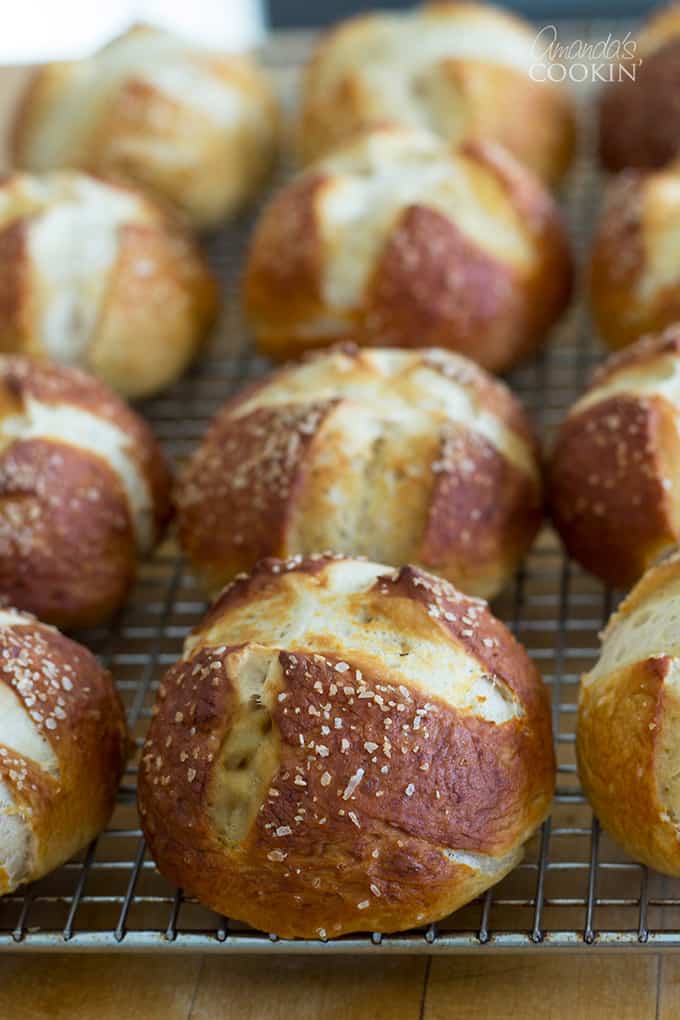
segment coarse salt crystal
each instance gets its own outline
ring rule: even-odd
[[[351,776],[343,793],[343,800],[348,800],[352,795],[360,784],[364,776],[365,772],[363,768],[358,768],[356,772]]]

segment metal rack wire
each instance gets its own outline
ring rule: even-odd
[[[528,847],[524,862],[496,888],[439,924],[397,935],[366,934],[332,941],[288,942],[211,913],[168,884],[155,870],[139,831],[135,803],[137,758],[161,674],[177,657],[184,637],[206,608],[201,593],[170,539],[144,569],[132,598],[110,627],[81,635],[114,673],[125,702],[138,754],[129,764],[109,828],[80,855],[38,883],[0,900],[0,950],[91,950],[348,953],[365,952],[413,953],[631,947],[680,948],[680,885],[632,862],[599,828],[578,787],[574,754],[574,728],[579,674],[592,663],[597,647],[597,634],[611,609],[612,595],[563,557],[554,535],[546,527],[512,587],[495,605],[537,662],[552,693],[558,765],[558,788],[552,815]],[[227,306],[215,344],[187,379],[143,408],[170,456],[177,462],[187,455],[228,393],[266,367],[251,351],[239,314],[236,285],[250,220],[246,215],[211,244],[212,260],[224,283]],[[583,307],[576,303],[547,350],[510,380],[544,434],[549,433],[582,388],[592,366],[600,357]],[[571,177],[565,201],[577,251],[584,252],[599,194],[587,141]],[[274,38],[265,56],[284,91],[289,91],[308,40],[300,35]],[[560,25],[560,38],[599,39],[613,27],[592,22]],[[589,132],[587,96],[583,96],[583,130]]]

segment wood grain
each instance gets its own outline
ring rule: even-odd
[[[659,965],[658,998],[656,1020],[678,1020],[680,1016],[680,957],[668,955],[660,958]]]
[[[256,959],[222,959],[214,957],[206,959],[190,1020],[302,1020],[375,1020],[380,1017],[396,1020],[419,1020],[427,965],[426,958],[407,958],[378,961],[368,958],[344,958],[331,961],[303,958],[269,961],[261,957]]]
[[[54,956],[50,958],[7,956],[0,960],[0,1017],[12,1020],[137,1020],[185,1020],[189,1017],[201,965],[200,957],[182,957],[168,961],[159,956]]]
[[[588,953],[576,956],[510,957],[398,958],[283,959],[206,957],[62,957],[6,957],[0,961],[0,1016],[19,1020],[177,1020],[354,1020],[502,1020],[540,1015],[541,1020],[645,1020],[678,1020],[680,1016],[680,958],[629,954],[615,958]],[[657,1014],[657,983],[660,979]]]
[[[577,956],[532,957],[526,956],[486,959],[466,957],[435,959],[432,964],[424,1003],[423,1020],[487,1020],[491,1018],[523,1018],[535,1015],[545,1020],[653,1020],[656,1012],[658,957],[628,954],[615,958],[585,953]],[[678,1012],[670,1012],[667,1018],[677,1020]]]

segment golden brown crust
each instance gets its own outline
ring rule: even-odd
[[[360,337],[365,330],[368,344],[385,335],[397,346],[438,346],[456,349],[489,370],[502,372],[531,353],[567,304],[571,293],[571,268],[566,236],[557,210],[547,193],[543,192],[500,151],[486,144],[467,144],[459,151],[497,178],[510,196],[539,254],[534,272],[528,279],[477,246],[464,235],[451,220],[436,211],[422,206],[410,206],[404,213],[383,250],[367,293],[365,319],[359,324]]]
[[[196,246],[178,232],[160,231],[152,227],[128,225],[121,231],[118,257],[87,357],[87,367],[97,376],[131,399],[140,398],[165,388],[180,377],[196,355],[216,317],[218,306],[217,285]]]
[[[110,816],[126,754],[126,731],[122,706],[109,673],[103,670],[88,650],[25,616],[21,624],[3,625],[0,631],[0,652],[3,663],[0,684],[11,688],[40,737],[50,747],[56,761],[57,773],[51,773],[12,747],[12,733],[0,727],[0,782],[10,791],[15,806],[31,832],[33,845],[27,871],[19,877],[21,881],[33,881],[65,860],[99,834]],[[0,892],[10,891],[9,874],[0,868]]]
[[[223,123],[198,115],[196,109],[168,95],[141,77],[130,77],[123,85],[88,139],[85,166],[132,182],[163,198],[172,205],[193,228],[201,231],[214,230],[241,205],[253,198],[265,183],[273,168],[278,127],[278,107],[273,93],[255,65],[236,57],[212,58],[205,61],[205,69],[214,80],[243,93],[244,103],[258,106],[259,130],[228,133]],[[187,154],[185,161],[154,159],[147,140],[157,137]],[[197,54],[196,65],[200,69],[203,59]],[[110,143],[116,137],[123,141],[117,146]]]
[[[109,422],[129,437],[128,455],[151,488],[155,541],[160,538],[169,520],[171,512],[170,501],[171,475],[168,464],[148,423],[105,385],[83,371],[16,356],[5,356],[0,359],[0,382],[5,393],[0,393],[0,401],[9,397],[16,408],[21,408],[29,398],[48,405],[67,405],[81,409]]]
[[[570,246],[565,224],[560,210],[549,192],[535,186],[535,179],[501,148],[481,140],[463,146],[463,151],[495,177],[509,195],[535,247],[537,255],[527,286],[530,295],[528,301],[528,331],[533,342],[526,341],[530,351],[536,344],[564,311],[570,301],[573,285],[573,269]]]
[[[196,228],[210,231],[258,191],[271,171],[276,153],[279,114],[277,101],[267,78],[250,59],[193,48],[154,29],[143,27],[130,30],[102,49],[108,62],[101,63],[99,53],[86,60],[46,65],[30,82],[18,106],[10,136],[15,166],[39,172],[69,166],[122,178],[144,188],[168,203]],[[148,37],[148,47],[135,50],[136,37],[143,33]],[[117,80],[112,70],[118,61],[125,71]],[[61,137],[56,136],[54,125],[60,125]],[[79,100],[74,116],[73,95]]]
[[[358,131],[379,123],[418,122],[432,127],[453,144],[480,139],[495,140],[552,186],[559,182],[572,160],[575,138],[575,120],[568,92],[553,83],[535,81],[528,75],[533,32],[526,22],[494,8],[465,3],[429,3],[409,15],[370,13],[348,18],[322,34],[303,76],[301,112],[297,129],[297,145],[304,163],[317,159]],[[475,33],[481,30],[474,23],[479,15],[488,18],[484,30],[490,35],[526,35],[527,68],[521,68],[470,54],[455,55],[457,36],[466,36],[466,15]],[[381,27],[389,21],[395,31],[403,21],[403,47],[417,55],[421,38],[425,57],[416,70],[383,40]],[[436,46],[437,58],[426,60],[428,32],[444,37],[450,30],[453,43],[450,57]],[[366,66],[381,66],[380,82],[389,81],[381,93],[362,72]],[[409,111],[389,102],[391,74],[396,87],[391,90],[395,96],[409,95]],[[353,47],[357,57],[346,59]]]
[[[589,570],[614,586],[627,586],[633,583],[663,550],[677,542],[679,534],[673,506],[670,481],[680,450],[674,407],[661,397],[620,394],[608,397],[568,416],[558,435],[550,470],[550,505],[554,523],[571,556]]]
[[[479,581],[487,571],[491,578],[498,570],[498,564],[506,561],[508,576],[515,564],[514,550],[528,549],[541,524],[543,513],[542,495],[534,480],[511,464],[485,439],[469,429],[454,427],[442,436],[434,486],[430,499],[428,519],[416,561],[439,574],[453,576],[463,590],[479,590],[492,586]]]
[[[170,477],[166,463],[148,426],[108,389],[83,373],[15,357],[2,357],[0,367],[0,593],[16,606],[35,612],[47,621],[69,628],[93,625],[109,617],[123,602],[135,573],[142,526],[152,547],[161,535],[169,517]],[[54,434],[16,430],[6,431],[5,418],[20,422],[33,406],[69,413],[69,409],[84,411],[114,426],[126,442],[126,455],[142,484],[148,487],[148,521],[139,523],[122,478],[106,447],[99,452],[79,443],[71,432],[60,434],[57,420]]]
[[[673,325],[662,332],[643,337],[636,342],[611,355],[600,365],[596,368],[587,392],[591,391],[606,384],[615,378],[618,373],[632,369],[638,369],[643,372],[647,369],[653,369],[654,363],[664,361],[667,356],[674,357],[680,354],[680,326]]]
[[[352,74],[343,76],[329,93],[328,104],[332,104],[335,116],[328,117],[327,102],[318,102],[318,86],[327,58],[343,36],[351,36],[356,28],[370,27],[381,19],[378,11],[351,16],[320,32],[309,60],[303,71],[301,86],[301,102],[295,138],[299,161],[304,164],[314,162],[355,134],[374,123],[362,123],[361,110],[362,95],[360,85]]]
[[[400,569],[392,579],[380,579],[378,586],[382,594],[409,599],[425,608],[429,616],[435,619],[438,626],[467,649],[484,667],[490,675],[500,677],[522,704],[528,729],[535,728],[533,746],[536,759],[542,759],[535,781],[538,788],[545,782],[544,769],[551,770],[551,746],[545,740],[547,721],[549,713],[549,697],[538,670],[522,646],[503,623],[496,618],[481,600],[469,598],[457,591],[448,583],[414,567],[407,566]]]
[[[447,379],[470,390],[480,408],[492,414],[528,445],[538,460],[540,456],[540,448],[534,427],[526,411],[509,386],[483,369],[475,362],[462,357],[452,356],[448,352],[439,350],[424,350],[421,355],[423,365]],[[360,348],[348,348],[357,359],[361,358]]]
[[[444,149],[437,158],[461,162],[482,192],[493,186],[516,218],[529,254],[526,265],[505,261],[460,228],[453,214],[428,206],[426,198],[403,205],[397,212],[358,292],[349,304],[333,305],[325,292],[333,246],[343,245],[343,238],[328,243],[322,236],[322,202],[344,178],[321,167],[308,171],[282,190],[268,206],[253,233],[244,281],[245,306],[262,351],[279,360],[335,341],[352,340],[366,346],[443,347],[459,351],[493,371],[504,371],[535,349],[567,305],[571,291],[571,260],[564,227],[552,198],[528,172],[497,147],[484,143],[467,143],[454,155]],[[402,129],[385,129],[383,136],[408,137]],[[495,211],[487,208],[485,215],[492,219]],[[374,228],[357,224],[356,231]]]
[[[550,466],[549,499],[553,519],[569,551],[582,565],[613,585],[629,586],[680,537],[680,492],[677,466],[680,453],[677,425],[677,399],[674,380],[680,354],[680,332],[675,325],[660,334],[648,336],[608,358],[595,372],[591,386],[567,417],[558,434]]]
[[[362,340],[368,343],[374,338],[387,338],[396,346],[410,347],[435,346],[454,349],[475,360],[489,370],[502,370],[511,350],[513,362],[521,354],[515,349],[518,336],[529,346],[533,339],[529,330],[520,284],[512,270],[478,248],[443,214],[421,206],[407,208],[384,247],[368,288],[364,315],[359,327]]]
[[[359,817],[353,806],[338,809],[337,788],[323,787],[320,773],[303,789],[290,787],[285,777],[304,759],[296,732],[294,746],[283,735],[280,765],[269,788],[279,794],[268,802],[246,844],[229,852],[205,823],[210,781],[209,755],[218,753],[223,730],[229,725],[230,702],[228,688],[222,698],[211,691],[203,702],[194,745],[200,753],[188,755],[189,768],[172,749],[182,738],[169,729],[175,702],[184,706],[184,699],[172,697],[153,722],[140,777],[140,806],[143,826],[153,855],[165,875],[210,906],[286,937],[332,937],[354,929],[391,930],[421,923],[462,903],[484,885],[470,868],[447,859],[439,847],[412,833],[419,828],[415,819],[395,839],[392,826],[377,815],[363,815],[359,830],[349,816]],[[229,683],[219,661],[208,653],[191,666],[201,677],[206,673],[224,689]],[[159,769],[154,771],[156,746],[162,747],[165,732],[174,740]],[[315,808],[303,830],[295,821],[295,815],[316,797]],[[190,674],[188,670],[167,676],[168,690],[174,694]],[[361,736],[371,736],[360,716],[353,716]],[[347,775],[340,780],[346,790],[356,760],[347,762]],[[288,678],[285,692],[298,693],[294,679]],[[316,709],[315,694],[304,705]],[[175,822],[170,823],[171,798]]]
[[[0,350],[8,352],[28,348],[31,329],[31,294],[29,258],[26,248],[26,224],[16,222],[0,230],[0,301]]]
[[[230,614],[246,605],[257,615],[258,598],[292,578],[314,578],[323,591],[330,559],[284,563],[269,560],[227,591],[195,636],[199,644],[165,676],[143,755],[139,791],[142,824],[155,859],[162,872],[212,908],[287,937],[330,937],[354,930],[396,930],[442,917],[469,899],[513,865],[520,844],[546,813],[552,791],[554,771],[547,692],[523,650],[481,604],[461,597],[451,587],[409,567],[394,577],[388,572],[358,597],[367,614],[381,613],[404,642],[436,634],[445,644],[455,636],[488,668],[501,667],[498,681],[522,709],[501,725],[453,706],[429,689],[426,676],[420,685],[405,681],[379,657],[353,652],[339,653],[330,635],[318,632],[308,647],[300,637],[292,649],[272,647],[271,660],[278,672],[270,709],[277,759],[249,828],[236,844],[223,837],[213,801],[221,765],[221,751],[239,715],[238,669],[256,646],[200,644],[216,624],[228,635]],[[472,629],[462,618],[475,613]],[[456,612],[462,622],[445,620]]]
[[[680,786],[677,780],[677,734],[680,723],[680,692],[678,665],[677,615],[680,559],[677,551],[647,571],[611,617],[602,637],[602,653],[593,670],[582,679],[579,709],[578,751],[583,784],[603,823],[635,858],[667,874],[680,874]]]
[[[193,359],[214,321],[219,303],[216,282],[200,249],[165,210],[118,183],[82,174],[68,172],[37,178],[15,173],[0,184],[0,198],[5,197],[0,237],[0,349],[79,364],[130,399],[145,397],[175,382]],[[44,258],[34,234],[53,212],[77,217],[79,208],[82,216],[94,217],[88,228],[93,242],[113,246],[111,265],[100,265],[90,273],[84,262],[70,278],[60,278],[59,267]],[[73,319],[56,328],[50,305],[59,289],[68,309],[68,297],[77,305]],[[131,208],[114,227],[107,223],[107,203],[126,195]],[[73,259],[73,242],[63,230],[63,251],[51,240],[55,258]],[[68,330],[78,331],[78,317],[92,322],[89,331],[75,349]],[[95,186],[102,212],[93,212]]]
[[[646,226],[646,210],[653,197],[654,191],[668,175],[645,176],[628,170],[609,186],[605,208],[596,232],[590,262],[590,299],[598,332],[610,347],[619,348],[633,343],[645,334],[660,331],[680,319],[680,288],[676,279],[655,282],[651,277],[651,262],[654,257],[653,247],[662,242]],[[667,218],[673,217],[673,206],[668,205]]]
[[[61,626],[90,626],[107,619],[125,598],[135,576],[135,540],[125,495],[114,473],[100,458],[61,443],[33,440],[14,443],[0,458],[0,591],[10,603]],[[91,493],[98,494],[94,511]]]
[[[322,243],[315,213],[318,197],[323,191],[327,178],[323,173],[309,173],[294,180],[268,203],[256,224],[250,240],[244,282],[244,302],[250,314],[257,314],[257,309],[271,307],[281,325],[294,326],[298,320],[314,319],[323,303],[319,271],[323,256]],[[288,352],[283,350],[280,357],[287,358]],[[284,249],[287,253],[285,258],[280,257]]]
[[[263,557],[285,555],[287,551],[287,531],[304,472],[309,448],[336,403],[326,402],[257,409],[233,422],[231,402],[219,413],[203,442],[185,470],[176,492],[180,541],[194,563],[199,567],[213,589],[217,589],[237,573]]]
[[[663,166],[677,156],[680,132],[680,110],[677,97],[680,92],[680,41],[676,27],[667,40],[641,56],[637,54],[622,65],[628,72],[620,74],[619,79],[606,85],[600,93],[599,114],[599,146],[600,158],[606,169],[615,172],[628,168],[654,169]]]
[[[643,574],[619,605],[617,611],[613,613],[607,626],[601,636],[606,637],[608,628],[620,619],[628,616],[649,597],[654,595],[658,590],[674,581],[678,574],[679,550],[673,550],[666,555],[657,563]]]
[[[141,419],[121,400],[114,395],[105,385],[83,371],[54,364],[49,364],[16,355],[5,355],[0,360],[0,376],[3,386],[16,404],[20,406],[30,399],[49,404],[67,403],[89,412],[95,412],[101,417],[115,424],[121,422],[124,429],[137,428]]]
[[[512,573],[537,532],[543,514],[538,444],[524,411],[506,387],[469,362],[444,351],[365,351],[346,345],[305,359],[300,365],[283,368],[225,405],[181,476],[176,491],[180,542],[212,591],[263,557],[293,555],[328,548],[347,553],[356,552],[391,562],[413,559],[475,594],[495,593]],[[449,418],[446,407],[429,404],[428,389],[470,401],[470,418]],[[498,434],[493,442],[475,429],[478,412],[497,422]]]
[[[576,125],[570,97],[565,91],[557,87],[537,87],[525,71],[496,66],[480,61],[447,61],[442,64],[442,72],[448,77],[468,108],[467,142],[494,141],[550,186],[557,187],[573,160],[576,138]]]
[[[230,611],[242,608],[252,600],[268,593],[273,586],[277,588],[279,575],[293,572],[312,577],[323,572],[332,561],[341,561],[345,559],[340,553],[324,552],[305,556],[298,554],[285,559],[274,557],[263,557],[247,572],[239,572],[220,592],[207,609],[200,623],[191,633],[189,640],[200,641],[202,633],[207,633]]]
[[[665,684],[671,665],[671,658],[662,656],[637,663],[581,687],[577,746],[579,775],[583,788],[601,822],[633,858],[665,873],[680,874],[680,843],[677,830],[669,818],[663,819],[665,809],[659,798],[657,778],[658,753],[665,709],[669,694]]]
[[[677,614],[680,595],[680,556],[676,552],[648,570],[611,617],[602,636],[602,654],[592,670],[581,681],[577,746],[581,782],[600,820],[634,858],[666,874],[680,875],[680,786],[677,767],[677,736],[680,723],[680,676],[678,654]]]

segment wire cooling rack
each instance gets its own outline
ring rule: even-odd
[[[41,881],[0,900],[0,950],[73,950],[352,953],[406,953],[631,947],[680,948],[680,883],[653,873],[629,860],[598,826],[579,789],[574,756],[574,731],[579,674],[592,664],[598,645],[597,634],[612,608],[611,595],[563,556],[553,533],[546,527],[515,582],[494,607],[526,646],[551,688],[559,783],[552,815],[528,846],[524,863],[486,895],[438,924],[397,935],[366,934],[327,942],[282,940],[206,910],[161,878],[150,859],[138,826],[134,797],[138,758],[160,677],[179,654],[184,636],[199,620],[205,607],[202,595],[170,538],[143,571],[132,598],[110,627],[81,635],[117,678],[137,751],[123,778],[116,809],[108,829],[81,854]],[[228,393],[267,367],[251,350],[239,313],[237,283],[250,221],[247,215],[211,243],[211,256],[224,284],[226,308],[214,345],[189,377],[143,408],[173,461],[185,459]],[[582,304],[575,304],[542,355],[513,374],[511,383],[546,436],[582,389],[594,363],[601,357]],[[571,175],[565,198],[576,252],[583,256],[599,199],[599,185],[590,156],[592,128],[587,93],[581,91],[582,153]],[[264,55],[285,94],[290,94],[308,38],[288,35],[273,38]],[[574,22],[559,25],[560,39],[601,40],[610,31],[624,33],[627,26]]]

